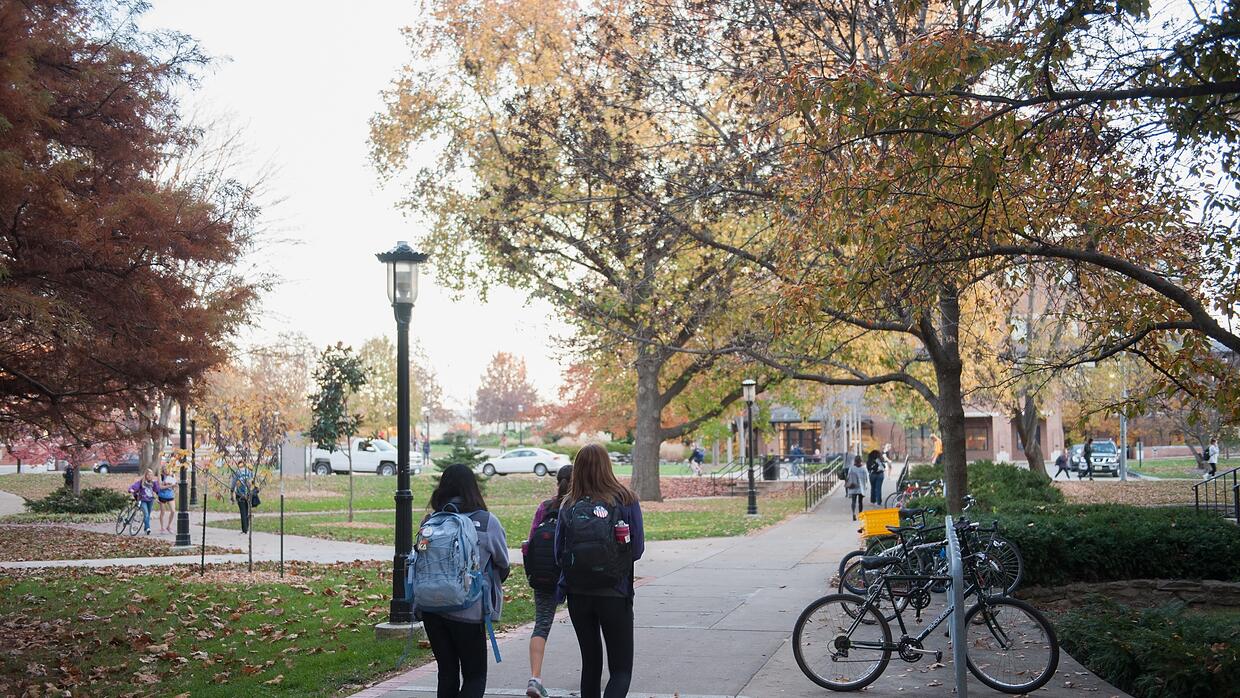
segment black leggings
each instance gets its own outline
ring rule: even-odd
[[[571,620],[578,640],[582,661],[580,688],[581,698],[623,698],[627,695],[631,680],[634,657],[633,603],[630,597],[593,596],[569,593],[567,604]],[[609,679],[605,690],[600,694],[604,643],[606,644]]]
[[[854,513],[858,513],[864,510],[864,494],[854,494],[850,496],[850,510]]]
[[[449,619],[433,613],[423,612],[423,625],[437,663],[437,698],[484,698],[487,674],[486,637],[483,624],[463,622]]]

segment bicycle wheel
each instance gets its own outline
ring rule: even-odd
[[[142,512],[139,506],[133,505],[131,510],[128,528],[129,535],[134,536],[138,534],[143,528],[144,521]]]
[[[124,533],[128,527],[131,516],[131,506],[126,506],[119,511],[116,518],[115,530],[117,535],[120,535]]]
[[[849,552],[840,560],[838,573],[840,577],[843,577],[848,566],[856,559],[862,556],[869,554],[867,550],[855,550]]]
[[[870,684],[882,674],[890,661],[892,640],[889,625],[861,597],[845,594],[824,596],[807,606],[795,623],[793,637],[793,649],[796,662],[804,674],[818,686],[837,691],[857,690]],[[863,622],[856,622],[855,617],[862,613]]]
[[[1001,589],[1003,595],[1010,595],[1018,588],[1023,578],[1023,559],[1017,546],[1005,538],[996,534],[986,541],[983,550],[987,560],[991,562],[988,581],[991,588]]]
[[[1053,677],[1059,661],[1059,646],[1053,629],[1049,623],[1035,608],[1020,600],[1005,598],[988,598],[974,606],[966,613],[964,626],[967,667],[983,683],[995,690],[1011,694],[1031,693],[1044,685]]]
[[[868,571],[863,568],[860,558],[853,558],[839,578],[838,590],[840,594],[851,594],[863,597],[867,596],[869,585],[880,581],[883,571]],[[895,599],[893,604],[893,597],[887,590],[883,590],[878,598],[879,613],[885,620],[890,621],[894,620],[896,616],[896,606],[902,611],[908,606],[908,598],[903,596]]]
[[[870,539],[865,550],[865,554],[870,555],[882,555],[893,548],[897,547],[900,542],[898,538],[894,536],[881,536]]]
[[[903,495],[903,491],[896,491],[888,495],[884,500],[884,508],[900,508],[904,505],[902,499]]]

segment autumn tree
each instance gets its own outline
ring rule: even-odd
[[[528,378],[524,359],[503,351],[494,354],[481,380],[474,405],[475,418],[484,423],[503,423],[506,431],[509,424],[522,418],[525,410],[534,408],[538,400],[537,391]]]
[[[234,181],[230,187],[203,187],[198,182],[160,180],[161,165],[201,136],[182,124],[173,92],[187,86],[206,59],[193,40],[177,33],[139,31],[135,12],[107,1],[37,0],[0,5],[0,107],[5,127],[0,132],[0,181],[0,272],[0,411],[4,420],[82,447],[130,439],[150,425],[132,418],[134,406],[149,405],[154,394],[186,400],[195,381],[227,358],[228,337],[249,315],[261,285],[232,271],[253,243],[255,211],[249,188]]]
[[[408,176],[407,206],[436,222],[422,244],[436,255],[444,282],[459,287],[505,283],[546,299],[573,324],[584,356],[618,346],[633,376],[635,489],[642,499],[659,499],[658,453],[661,442],[685,436],[719,414],[740,396],[739,378],[733,374],[711,400],[701,400],[675,420],[664,419],[687,392],[736,355],[723,352],[749,309],[741,310],[751,286],[733,255],[698,243],[685,231],[702,228],[726,239],[766,225],[766,207],[738,196],[719,196],[705,206],[702,198],[718,184],[728,192],[751,181],[735,119],[743,112],[711,90],[712,76],[675,74],[670,38],[652,35],[641,8],[614,2],[585,8],[577,3],[535,1],[432,4],[426,21],[406,31],[414,56],[386,95],[386,109],[371,122],[375,165],[384,177]],[[440,158],[430,162],[412,162],[411,149],[430,142],[444,145]],[[643,82],[641,75],[667,78]]]
[[[353,404],[362,418],[362,427],[374,433],[393,431],[397,423],[396,376],[396,347],[386,335],[367,339],[358,350],[357,354],[362,363],[368,381],[357,389]],[[410,414],[415,426],[429,417],[433,420],[445,419],[442,389],[425,353],[418,345],[410,353]]]
[[[348,347],[338,343],[325,348],[320,355],[314,372],[315,392],[309,396],[312,420],[306,434],[317,446],[330,452],[343,449],[348,456],[349,488],[348,521],[353,522],[353,437],[359,430],[362,420],[361,414],[350,412],[349,400],[367,381],[363,361]]]

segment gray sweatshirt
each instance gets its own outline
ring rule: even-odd
[[[481,567],[485,570],[490,563],[490,577],[489,581],[492,613],[492,620],[499,620],[503,602],[502,582],[509,576],[510,568],[505,532],[499,519],[487,511],[477,511],[467,514],[474,521],[477,531]],[[477,604],[461,611],[439,613],[442,617],[463,622],[479,623],[483,621],[482,612],[483,606],[480,600]]]

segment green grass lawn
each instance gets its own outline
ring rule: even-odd
[[[801,511],[804,503],[798,491],[791,495],[762,497],[759,501],[760,516],[750,519],[745,514],[746,502],[744,497],[730,497],[668,500],[663,502],[643,504],[643,516],[647,540],[667,540],[738,535],[776,523],[793,513]],[[339,513],[285,517],[285,533],[356,542],[389,545],[394,545],[394,511],[357,513],[352,527],[346,523],[346,517]],[[491,497],[488,487],[488,507],[503,522],[510,547],[517,547],[527,534],[539,499],[532,499],[523,504],[504,504],[500,499]],[[254,518],[256,531],[279,532],[279,518],[264,516]],[[213,522],[211,526],[239,530],[240,519]],[[425,512],[420,508],[415,508],[415,518]]]
[[[289,577],[277,579],[272,565],[256,565],[257,578],[237,566],[211,566],[205,579],[197,576],[197,568],[158,569],[118,568],[102,571],[56,569],[11,572],[0,578],[0,623],[5,629],[7,650],[0,654],[0,695],[102,695],[225,697],[238,696],[333,696],[355,691],[393,671],[407,643],[375,640],[372,625],[387,618],[391,563],[291,564],[286,567]],[[503,627],[528,623],[533,617],[532,595],[520,570],[515,570],[506,585]],[[415,664],[427,661],[431,652],[414,644],[410,660]]]
[[[1174,478],[1201,479],[1204,471],[1197,469],[1195,459],[1189,457],[1181,458],[1146,460],[1140,465],[1135,459],[1129,461],[1129,469],[1142,474],[1162,478]],[[1218,467],[1219,472],[1233,468],[1240,464],[1240,459],[1220,459]]]

